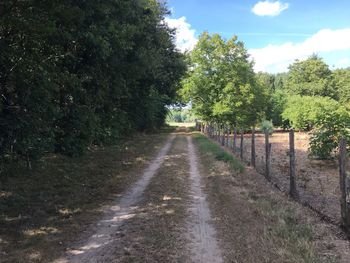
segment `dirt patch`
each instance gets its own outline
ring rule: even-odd
[[[186,150],[187,144],[185,137],[180,135],[175,140],[173,146],[158,173],[154,176],[144,194],[143,201],[140,202],[134,212],[135,216],[129,219],[127,224],[123,225],[115,236],[120,240],[114,248],[113,260],[107,262],[189,262],[187,243],[184,233],[186,232],[185,223],[186,217],[188,216],[186,207],[188,206],[189,198],[189,173],[188,158]]]
[[[195,262],[222,263],[221,251],[218,246],[216,238],[216,232],[212,224],[212,220],[205,194],[202,189],[201,177],[198,170],[197,155],[193,145],[191,137],[187,137],[190,166],[191,184],[191,198],[192,200],[190,208],[190,214],[188,228],[190,236],[189,239],[191,241],[192,259]]]
[[[339,176],[337,160],[317,160],[310,158],[308,150],[310,135],[304,132],[295,132],[295,139],[296,169],[297,184],[301,201],[306,203],[319,211],[331,219],[335,223],[339,224],[341,220],[339,198],[340,198],[339,185]],[[277,132],[270,136],[269,140],[272,145],[271,152],[271,173],[272,181],[276,183],[281,190],[285,192],[289,192],[289,158],[288,154],[289,148],[289,133],[285,132]],[[264,173],[265,138],[263,134],[256,134],[256,159],[257,169],[260,173]],[[251,158],[251,134],[244,134],[244,160],[249,163]]]
[[[0,180],[0,252],[1,262],[50,262],[62,254],[67,246],[78,236],[84,235],[88,238],[91,223],[96,222],[101,215],[103,210],[102,204],[110,204],[129,186],[138,179],[142,171],[154,157],[168,136],[168,133],[147,135],[136,135],[131,140],[126,140],[115,146],[91,149],[87,154],[81,157],[72,158],[56,155],[50,155],[35,163],[33,169],[29,174],[23,166],[9,167],[7,175],[3,174]]]
[[[204,177],[205,187],[208,197],[210,208],[214,217],[220,244],[225,262],[346,262],[350,261],[349,243],[336,227],[323,223],[313,212],[297,203],[291,201],[282,193],[277,191],[266,181],[262,175],[247,167],[244,174],[233,172],[226,164],[216,161],[212,156],[201,152],[202,164],[200,171]]]

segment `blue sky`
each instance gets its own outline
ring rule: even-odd
[[[331,68],[346,67],[350,66],[350,0],[329,0],[325,1],[303,0],[278,1],[228,0],[168,0],[167,4],[173,13],[169,19],[169,25],[178,28],[178,34],[181,39],[178,43],[180,49],[184,49],[183,44],[188,49],[192,48],[198,35],[205,30],[211,33],[218,33],[227,38],[236,35],[242,40],[256,62],[256,71],[260,70],[272,72],[286,71],[288,65],[296,59],[303,59],[315,52],[319,54]]]

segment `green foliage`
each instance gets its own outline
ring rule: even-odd
[[[214,142],[210,140],[206,137],[204,135],[198,134],[193,138],[198,145],[201,152],[207,153],[211,153],[217,160],[222,161],[229,164],[231,168],[232,169],[236,171],[243,172],[244,170],[244,166],[232,155],[228,153],[224,150],[218,145]]]
[[[192,111],[193,110],[181,108],[173,108],[169,110],[167,118],[167,122],[180,122],[178,123],[187,122],[195,122],[196,117],[195,116]]]
[[[350,115],[348,110],[344,107],[339,105],[338,109],[331,111],[325,111],[318,115],[315,124],[316,128],[313,132],[310,142],[310,149],[311,155],[322,159],[326,159],[331,157],[334,152],[338,149],[339,143],[341,138],[345,138],[350,142]]]
[[[250,125],[256,122],[263,110],[263,106],[265,97],[262,88],[256,81],[252,67],[252,63],[248,61],[248,54],[242,42],[237,41],[237,36],[225,41],[219,34],[210,35],[205,31],[200,37],[195,49],[189,54],[189,71],[186,78],[183,81],[183,88],[181,93],[185,100],[192,102],[193,109],[200,119],[210,122],[217,122],[244,125]]]
[[[288,77],[288,73],[277,73],[276,75],[275,73],[274,80],[274,86],[276,91],[280,90],[284,90],[285,88],[285,84]]]
[[[267,130],[270,135],[273,133],[273,129],[274,129],[272,121],[264,120],[260,123],[260,128],[261,132],[265,133]]]
[[[302,61],[297,61],[289,66],[289,70],[288,77],[285,84],[285,88],[289,93],[294,94],[305,96],[327,96],[332,98],[336,98],[336,92],[333,79],[332,73],[326,63],[324,63],[322,59],[315,55],[314,55],[306,60]]]
[[[335,88],[337,92],[337,99],[342,103],[350,103],[350,69],[338,69],[334,71],[333,72],[333,76],[335,83]]]
[[[179,85],[179,81],[186,69],[183,56],[176,50],[173,39],[175,34],[163,22],[164,15],[168,12],[157,0],[131,1],[67,1],[22,1],[8,0],[0,6],[0,157],[15,156],[39,157],[42,153],[53,150],[70,155],[80,155],[90,144],[111,144],[119,138],[136,130],[143,131],[157,128],[164,122],[167,112],[165,105],[174,102]]]
[[[287,96],[285,92],[281,90],[277,90],[271,95],[270,102],[272,106],[271,109],[270,114],[266,114],[266,118],[267,118],[271,119],[274,126],[282,127],[285,128],[289,126],[289,122],[284,120],[283,121],[282,114],[286,106],[287,100]]]
[[[320,158],[330,158],[333,152],[337,149],[340,138],[345,137],[349,138],[350,118],[349,110],[340,103],[332,99],[326,97],[310,96],[302,96],[297,95],[289,97],[286,108],[283,114],[283,118],[288,119],[294,128],[304,130],[308,130],[312,129],[312,136],[310,142],[310,151],[311,155]]]
[[[287,123],[283,121],[282,117],[281,115],[284,109],[286,102],[286,98],[287,96],[283,88],[282,78],[285,78],[285,74],[281,75],[282,74],[272,75],[273,74],[259,72],[256,76],[258,81],[262,87],[264,91],[266,97],[265,102],[263,109],[265,113],[265,118],[272,120],[273,124],[280,127],[286,127]]]
[[[287,103],[285,109],[282,114],[283,119],[289,121],[293,128],[301,130],[309,130],[315,127],[318,123],[321,118],[326,114],[334,112],[339,109],[340,104],[336,101],[327,97],[313,96],[305,96],[296,95],[288,97]]]

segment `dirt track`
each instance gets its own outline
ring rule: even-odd
[[[127,239],[127,233],[121,237],[117,235],[121,227],[128,228],[131,232],[133,227],[131,219],[141,213],[140,210],[140,202],[145,201],[144,193],[154,176],[160,176],[157,172],[161,166],[167,166],[164,161],[171,158],[169,154],[169,150],[174,147],[173,142],[175,137],[173,134],[167,141],[155,159],[143,173],[139,180],[118,199],[115,204],[105,209],[104,212],[105,216],[93,228],[93,235],[86,240],[82,240],[78,239],[74,245],[68,249],[65,256],[55,261],[56,263],[71,262],[120,262],[115,256],[115,249],[128,242],[121,239]],[[189,215],[183,222],[186,227],[187,231],[182,231],[183,238],[186,239],[187,246],[191,248],[187,259],[193,262],[207,262],[209,263],[222,262],[221,254],[217,244],[214,227],[209,222],[212,220],[206,199],[206,195],[202,190],[200,175],[198,171],[196,154],[191,137],[180,135],[178,137],[187,137],[187,143],[188,149],[182,147],[181,154],[185,154],[190,169],[187,170],[186,183],[190,185],[190,190],[187,194],[190,198],[187,210]],[[119,257],[121,262],[126,260]]]
[[[79,241],[77,242],[83,245],[78,245],[77,248],[73,248],[68,250],[66,258],[57,260],[57,262],[106,262],[110,259],[110,255],[113,251],[111,248],[114,242],[118,241],[114,236],[121,224],[127,219],[134,216],[134,211],[136,208],[137,202],[139,202],[143,192],[152,178],[164,161],[165,157],[171,146],[174,136],[171,136],[161,150],[156,158],[144,172],[142,176],[114,205],[105,210],[105,217],[95,225],[95,233],[86,241]]]
[[[197,165],[197,155],[192,142],[192,138],[187,137],[190,163],[191,187],[191,191],[193,202],[190,208],[191,214],[191,222],[189,225],[189,229],[192,239],[192,254],[193,252],[195,262],[207,262],[218,263],[222,262],[221,253],[216,240],[216,232],[212,225],[208,223],[212,220],[205,194],[202,189],[201,177]]]
[[[261,177],[250,169],[244,174],[231,171],[227,164],[217,160],[209,153],[200,151],[196,142],[190,133],[180,130],[169,138],[156,157],[142,173],[141,178],[128,189],[104,211],[104,217],[93,227],[89,238],[77,237],[76,242],[70,246],[64,256],[53,262],[199,262],[203,263],[236,262],[348,262],[350,255],[349,244],[338,230],[321,222],[316,215],[295,203],[286,199],[283,195],[274,192],[272,187]]]

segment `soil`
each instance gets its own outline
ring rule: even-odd
[[[334,224],[340,224],[340,210],[339,199],[340,195],[339,188],[339,179],[338,164],[336,159],[330,160],[319,160],[311,158],[308,151],[310,135],[304,132],[295,132],[295,144],[296,166],[297,185],[300,199],[301,202],[313,208],[330,219]],[[289,158],[288,154],[289,148],[289,133],[285,132],[277,132],[272,134],[269,139],[271,146],[271,173],[272,181],[283,191],[287,193],[289,190]],[[256,134],[256,163],[257,169],[260,173],[264,173],[265,139],[264,134]],[[244,137],[244,158],[249,164],[251,153],[251,135],[247,133]]]
[[[191,137],[187,137],[190,163],[191,187],[191,191],[192,203],[190,209],[190,221],[188,226],[189,234],[190,232],[191,248],[194,262],[202,262],[221,263],[222,262],[221,252],[217,243],[215,230],[211,223],[212,219],[206,198],[206,194],[203,192],[202,187],[201,176],[198,169],[197,159],[197,155],[193,145]]]

